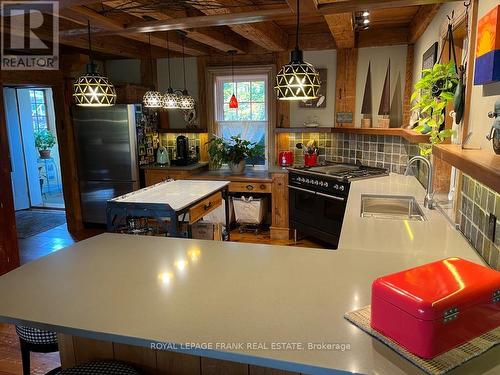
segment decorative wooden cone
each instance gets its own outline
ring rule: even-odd
[[[370,128],[372,125],[372,100],[371,77],[371,63],[369,63],[366,80],[361,112],[363,114],[363,118],[361,120],[361,128]]]
[[[378,113],[379,116],[378,125],[379,128],[389,128],[390,122],[390,116],[389,118],[391,108],[390,97],[390,72],[391,64],[389,59],[389,63],[387,68],[381,100]]]

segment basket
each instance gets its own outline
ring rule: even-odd
[[[233,203],[236,221],[237,223],[242,224],[252,224],[256,225],[261,224],[264,219],[265,214],[267,210],[267,198],[254,198],[251,196],[247,198],[243,196],[239,198],[233,198]]]

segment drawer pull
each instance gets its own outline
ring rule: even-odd
[[[260,187],[261,190],[263,190],[267,187],[263,184],[261,184]]]
[[[249,184],[249,185],[246,186],[247,190],[248,190],[252,191],[254,188],[254,186]]]
[[[208,202],[210,203],[204,205],[204,209],[205,211],[209,210],[212,206],[212,202]]]

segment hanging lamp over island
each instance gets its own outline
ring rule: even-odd
[[[275,89],[278,100],[308,100],[317,98],[320,86],[319,74],[312,64],[303,61],[303,52],[299,47],[300,12],[300,1],[297,1],[297,14],[296,37],[296,44],[295,48],[291,53],[291,61],[282,67],[276,77],[276,84]]]
[[[171,63],[170,54],[169,37],[169,33],[167,30],[166,34],[167,44],[167,52],[168,74],[168,80],[169,86],[162,99],[162,107],[165,109],[179,109],[179,103],[178,99],[179,97],[174,91],[171,84]]]
[[[146,92],[143,97],[143,103],[144,107],[148,108],[152,108],[154,109],[163,107],[162,106],[163,95],[160,92],[155,90],[154,84],[152,84],[152,89]],[[151,36],[149,33],[149,51],[150,69],[152,82],[154,78],[153,69],[152,49],[151,42]]]
[[[183,71],[184,85],[184,89],[181,95],[179,95],[178,100],[179,109],[186,110],[190,110],[195,108],[195,100],[188,92],[186,82],[186,77],[185,54],[185,33],[183,32],[181,33],[182,41],[182,59]]]
[[[88,32],[89,54],[89,63],[86,67],[86,73],[78,78],[73,85],[73,97],[77,106],[94,107],[106,107],[113,106],[116,102],[116,92],[114,86],[107,77],[99,74],[97,70],[97,66],[93,60],[90,31],[90,21],[88,21]]]

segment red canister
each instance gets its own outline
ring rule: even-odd
[[[372,285],[371,327],[395,341],[412,353],[423,358],[432,358],[500,326],[500,273],[489,268],[455,257],[434,262],[376,279]]]
[[[293,165],[294,158],[293,153],[292,151],[282,151],[280,152],[279,153],[279,165],[282,167],[288,167]]]
[[[311,167],[316,166],[317,162],[317,154],[315,153],[312,154],[306,153],[304,155],[304,165],[307,166]]]

